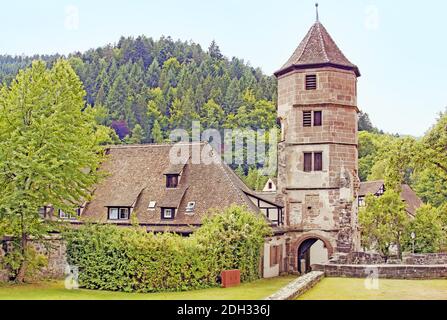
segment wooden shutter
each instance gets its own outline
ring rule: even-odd
[[[306,75],[306,90],[316,90],[317,88],[317,76],[315,75]]]
[[[303,114],[303,126],[306,127],[311,127],[312,125],[312,112],[310,111],[304,111]]]
[[[314,114],[314,126],[321,126],[322,124],[322,111],[315,111]]]
[[[323,170],[322,161],[322,153],[320,152],[316,153],[314,153],[314,171],[321,171]]]
[[[311,172],[312,170],[312,153],[304,153],[304,171],[307,172]]]
[[[273,245],[271,246],[270,247],[270,267],[272,267],[278,265],[278,246]]]

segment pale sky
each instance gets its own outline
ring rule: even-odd
[[[142,34],[155,38],[164,35],[183,40],[192,40],[206,48],[214,38],[226,56],[243,58],[255,67],[260,67],[266,74],[271,74],[287,60],[315,20],[314,0],[178,0],[165,1],[137,0],[94,0],[16,1],[2,1],[0,15],[0,54],[66,53],[82,51],[118,41],[120,36],[138,35]],[[447,43],[446,39],[447,23],[447,1],[441,0],[410,1],[400,0],[320,0],[320,20],[349,59],[359,66],[362,76],[359,81],[359,107],[369,113],[374,124],[385,131],[420,136],[433,124],[438,113],[447,107]]]

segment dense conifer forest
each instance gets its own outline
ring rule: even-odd
[[[236,127],[269,128],[275,126],[276,79],[263,73],[261,69],[252,67],[243,60],[235,57],[229,59],[222,54],[217,44],[213,41],[208,49],[203,49],[200,45],[193,42],[175,41],[169,37],[163,37],[158,40],[142,36],[135,38],[123,37],[115,44],[71,54],[66,57],[84,84],[87,95],[87,104],[94,106],[98,111],[98,120],[103,124],[113,127],[121,140],[130,143],[160,142],[165,140],[169,131],[174,128],[190,128],[192,120],[200,120],[203,128],[212,128],[219,129]],[[19,70],[29,66],[33,60],[40,59],[45,61],[51,66],[61,55],[12,56],[4,55],[0,57],[0,81],[7,84],[15,77]]]

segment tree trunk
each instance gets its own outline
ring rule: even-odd
[[[401,261],[402,259],[402,254],[401,250],[402,252],[400,237],[399,235],[397,239],[397,245],[398,257]]]
[[[19,283],[24,283],[25,281],[25,277],[27,265],[26,257],[27,239],[27,234],[24,232],[21,237],[21,253],[22,257],[19,269],[18,270],[15,281]]]

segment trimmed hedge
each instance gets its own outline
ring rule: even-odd
[[[189,238],[169,233],[160,234],[148,233],[141,227],[125,228],[109,225],[89,225],[67,232],[67,257],[70,264],[79,267],[79,281],[81,286],[90,289],[137,292],[183,291],[217,286],[217,278],[222,270],[233,269],[241,269],[241,281],[251,281],[259,278],[260,255],[264,240],[270,231],[264,219],[255,215],[243,208],[234,206],[221,212],[215,212],[213,217],[204,221],[203,226]]]

